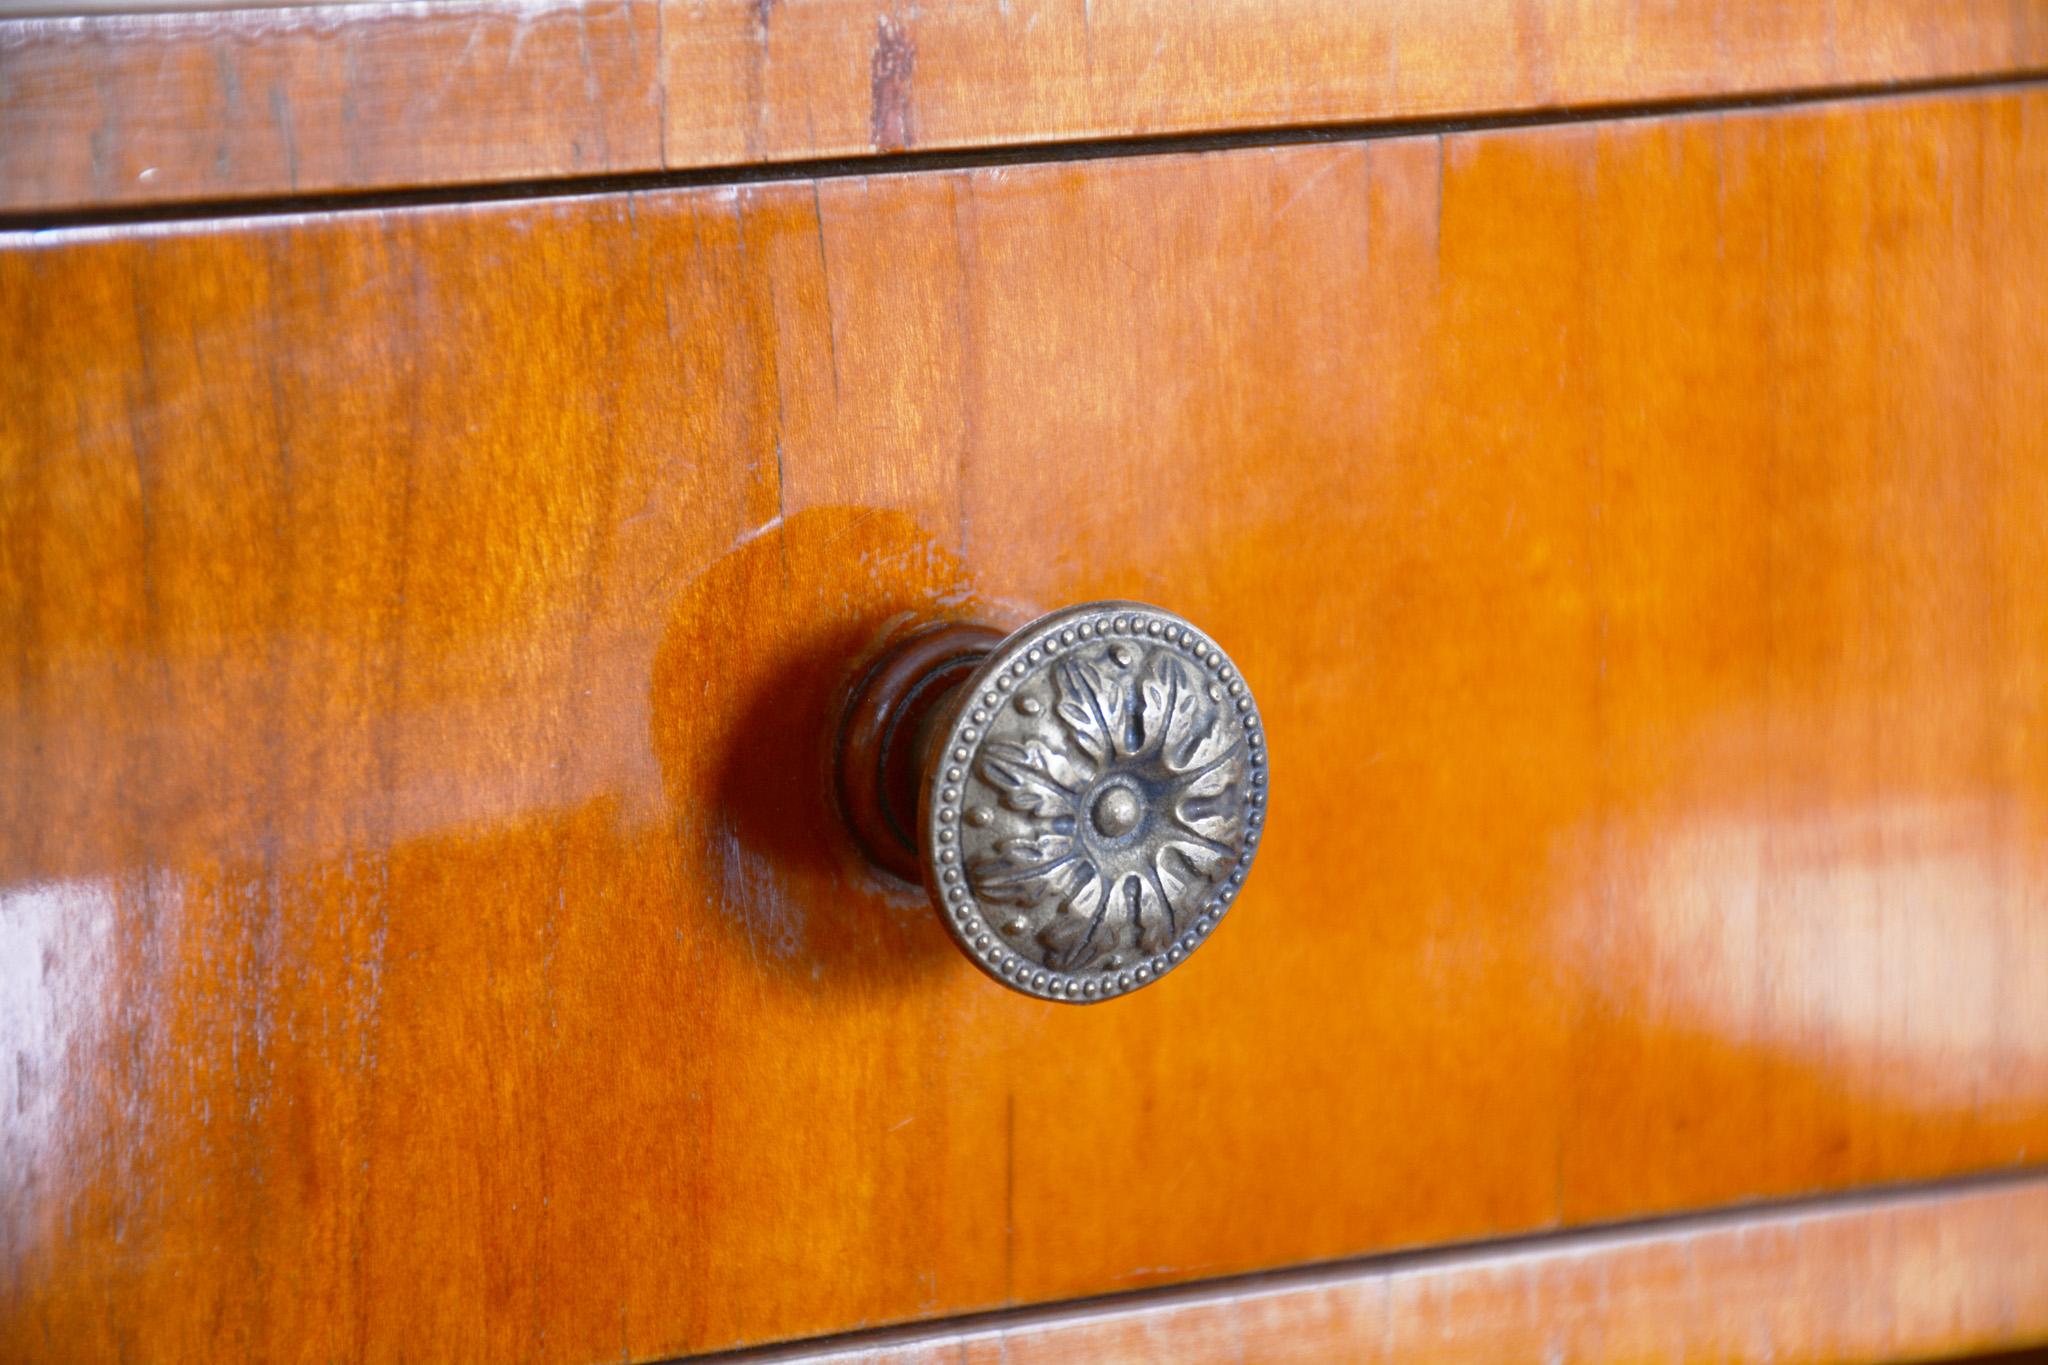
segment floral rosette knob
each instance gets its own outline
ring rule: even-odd
[[[1256,704],[1230,659],[1204,634],[1168,611],[1133,603],[1109,601],[1060,610],[1001,639],[982,627],[954,663],[954,679],[921,721],[915,817],[918,870],[955,941],[983,970],[1016,989],[1048,999],[1083,1003],[1111,998],[1160,978],[1204,941],[1237,895],[1257,846],[1265,803],[1265,746]]]

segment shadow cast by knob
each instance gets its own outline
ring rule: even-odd
[[[651,743],[661,768],[683,885],[713,888],[706,900],[677,906],[688,932],[712,935],[730,967],[808,992],[912,988],[947,970],[967,970],[919,888],[874,871],[848,837],[833,790],[833,748],[847,693],[892,627],[907,617],[971,612],[969,588],[956,561],[937,547],[905,515],[828,507],[805,511],[721,557],[679,595],[656,656],[650,698]]]

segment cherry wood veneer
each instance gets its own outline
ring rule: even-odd
[[[1597,1229],[1478,1247],[1460,1247],[851,1336],[721,1357],[733,1365],[1066,1365],[1114,1361],[1169,1365],[1320,1365],[1332,1361],[1493,1365],[1506,1360],[1578,1360],[1741,1362],[1922,1360],[2048,1338],[2048,1240],[2037,1231],[2048,1219],[2048,1177],[1919,1191],[1877,1191],[1818,1206],[1740,1210],[1619,1229]],[[2044,1365],[2046,1350],[1979,1359],[1981,1365]]]
[[[927,174],[0,235],[0,1014],[15,1052],[0,1069],[0,1356],[635,1359],[1464,1239],[2036,1162],[2048,1147],[2048,149],[2048,93],[2032,88],[1761,111]],[[1271,815],[1257,871],[1214,942],[1162,984],[1103,1008],[1046,1006],[993,988],[956,954],[923,902],[874,882],[836,832],[821,755],[844,667],[903,611],[951,611],[1011,624],[1063,602],[1116,595],[1161,602],[1225,642],[1259,690],[1273,756]]]
[[[0,212],[34,213],[168,202],[592,176],[897,152],[1540,111],[2033,75],[2048,71],[2048,0],[1833,0],[1829,4],[1717,0],[1375,0],[1274,0],[1193,7],[1167,0],[472,0],[366,2],[0,18]]]

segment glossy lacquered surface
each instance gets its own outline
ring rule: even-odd
[[[0,211],[28,213],[310,193],[390,190],[935,150],[1568,109],[2037,75],[2048,70],[2048,0],[1837,0],[1833,4],[1617,0],[1267,0],[1191,9],[1173,0],[810,0],[450,0],[211,8],[139,2],[125,8],[174,12],[64,15],[65,0],[29,1],[52,15],[0,18]]]
[[[0,257],[0,919],[8,1064],[0,1068],[0,1356],[632,1359],[1437,1242],[2039,1160],[2048,1131],[2048,313],[2048,96],[2029,91],[954,173],[5,237]],[[1116,596],[1157,602],[1200,622],[1256,682],[1271,750],[1271,807],[1257,870],[1211,944],[1155,988],[1085,1011],[1021,999],[961,962],[920,897],[884,894],[837,833],[822,750],[846,665],[905,611],[1014,624],[1054,604]]]
[[[1105,1361],[1176,1365],[1426,1361],[1438,1365],[1536,1359],[1695,1362],[1884,1362],[1955,1358],[1964,1352],[2048,1339],[2048,1178],[1863,1194],[1801,1207],[1751,1209],[1329,1265],[767,1349],[722,1359],[748,1365],[1091,1365]],[[1975,1359],[1982,1365],[2039,1365],[2046,1352]]]

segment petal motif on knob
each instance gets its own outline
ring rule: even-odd
[[[1001,793],[1001,803],[1024,814],[1054,817],[1075,815],[1080,794],[1093,775],[1093,770],[1076,765],[1065,754],[1034,739],[1023,744],[992,741],[985,746],[976,765],[980,775]]]
[[[1127,729],[1130,688],[1123,679],[1103,671],[1087,660],[1071,659],[1062,662],[1054,671],[1060,701],[1055,714],[1067,728],[1076,750],[1098,764],[1108,763],[1118,756]]]
[[[976,717],[955,721],[948,747],[969,746],[973,760],[951,811],[934,802],[932,829],[959,830],[969,903],[1005,907],[982,915],[1005,939],[976,958],[991,968],[1017,958],[1011,977],[1058,974],[1044,992],[1063,999],[1102,998],[1153,978],[1194,947],[1233,897],[1254,846],[1263,759],[1249,696],[1218,649],[1175,616],[1130,604],[1101,604],[1057,614],[1012,636],[969,685]],[[980,936],[981,927],[960,919],[955,932]]]
[[[1028,907],[1049,901],[1068,901],[1082,883],[1097,876],[1089,861],[1075,852],[1072,838],[1055,834],[1045,834],[997,841],[995,856],[975,859],[970,865],[970,875],[977,892],[986,900]]]

